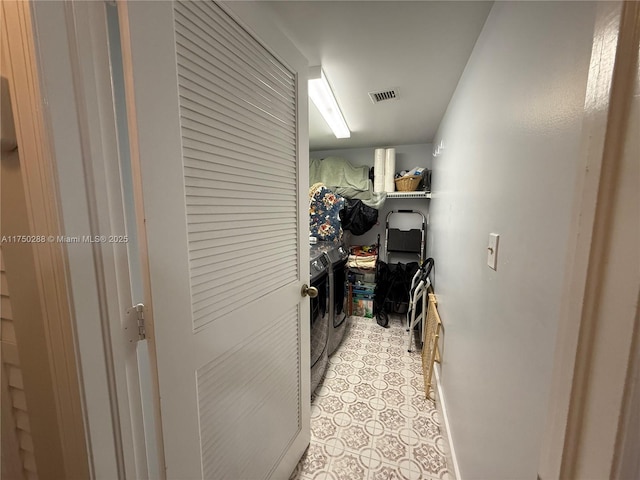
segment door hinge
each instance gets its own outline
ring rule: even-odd
[[[144,312],[144,304],[140,303],[132,307],[135,309],[136,313],[138,332],[138,340],[142,340],[146,339],[146,330]]]

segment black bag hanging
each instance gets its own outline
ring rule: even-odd
[[[343,230],[349,230],[354,235],[361,235],[367,232],[377,223],[378,217],[378,210],[375,209],[366,205],[359,199],[346,199],[345,207],[339,212]]]

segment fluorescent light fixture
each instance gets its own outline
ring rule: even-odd
[[[350,132],[327,80],[321,67],[311,67],[310,72],[310,77],[308,83],[309,96],[337,138],[350,138]]]

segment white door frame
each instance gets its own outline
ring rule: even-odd
[[[636,2],[600,2],[597,10],[582,136],[583,160],[576,188],[563,295],[549,405],[539,467],[539,478],[545,480],[564,478],[618,478],[630,459],[621,455],[632,446],[637,454],[639,438],[633,436],[625,420],[639,400],[631,394],[637,388],[638,352],[638,305],[640,289],[640,204],[638,176],[638,119],[629,124],[629,111],[633,101],[638,109],[638,98],[633,98],[638,72],[638,39],[640,35],[640,4]]]
[[[49,366],[47,371],[24,371],[25,377],[32,372],[42,385],[50,382],[50,386],[41,391],[26,392],[30,408],[46,415],[30,419],[37,464],[41,478],[48,478],[54,473],[70,478],[83,478],[89,475],[90,467],[86,443],[81,381],[79,377],[73,314],[70,303],[70,286],[68,282],[65,247],[54,239],[63,232],[63,223],[58,209],[60,198],[58,193],[46,116],[43,110],[43,96],[30,3],[17,1],[5,1],[1,4],[3,65],[12,96],[11,100],[20,160],[20,167],[26,206],[26,221],[31,235],[46,238],[46,242],[32,243],[31,258],[37,298],[30,298],[33,307],[31,321],[21,327],[39,342],[43,352],[21,351],[23,355],[40,358],[43,363],[38,365],[22,357],[21,362],[41,369],[43,364]],[[45,428],[47,438],[58,437],[60,452],[56,448],[40,453],[44,463],[40,464],[38,457],[40,440],[35,436],[41,427]]]
[[[32,2],[34,23],[43,101],[56,172],[64,234],[70,237],[125,235],[125,225],[115,125],[104,2]],[[125,243],[107,242],[66,244],[72,304],[77,330],[79,369],[84,392],[85,421],[92,478],[104,479],[147,478],[145,446],[136,357],[137,328],[134,317],[125,315],[132,302],[128,270],[127,248]]]

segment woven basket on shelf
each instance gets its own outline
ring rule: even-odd
[[[395,186],[397,191],[405,191],[407,192],[416,190],[422,178],[422,175],[408,175],[395,179]]]

